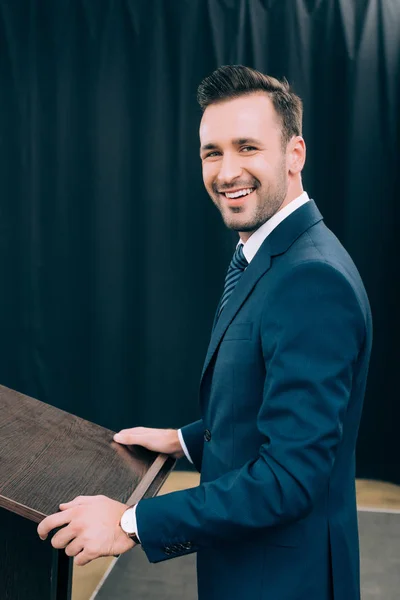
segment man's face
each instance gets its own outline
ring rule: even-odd
[[[278,211],[285,199],[288,187],[288,174],[286,154],[282,147],[282,133],[281,124],[270,99],[267,94],[260,92],[210,105],[204,112],[200,127],[200,154],[202,161],[203,179],[207,192],[220,211],[226,226],[240,232],[253,232]]]

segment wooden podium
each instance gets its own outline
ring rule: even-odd
[[[134,504],[142,498],[155,496],[174,466],[175,460],[168,456],[150,452],[138,446],[122,446],[113,441],[114,432],[0,385],[0,600],[68,600],[71,596],[73,558],[68,557],[63,550],[55,550],[51,545],[51,536],[41,542],[36,530],[38,523],[45,517],[58,511],[60,503],[69,501],[79,495],[104,495],[124,503]]]

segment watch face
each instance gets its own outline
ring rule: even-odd
[[[133,530],[132,515],[132,510],[131,508],[126,510],[122,516],[121,521],[121,527],[126,533],[130,534],[135,533],[134,528]]]

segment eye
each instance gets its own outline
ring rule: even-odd
[[[217,151],[213,151],[209,153],[204,156],[204,158],[212,158],[219,155],[220,153]]]
[[[240,149],[243,151],[252,151],[257,149],[253,146],[245,146]]]

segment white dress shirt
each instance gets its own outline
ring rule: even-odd
[[[272,231],[287,217],[301,206],[310,200],[307,192],[303,192],[302,194],[272,216],[272,217],[256,230],[244,244],[239,240],[238,245],[242,243],[243,245],[243,252],[249,264],[265,240]],[[189,462],[193,464],[193,463],[182,435],[181,428],[178,431],[178,436],[184,453]],[[134,531],[136,532],[139,539],[140,539],[137,526],[136,517],[136,504],[130,511]]]

